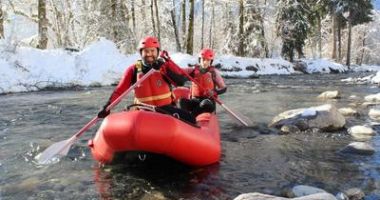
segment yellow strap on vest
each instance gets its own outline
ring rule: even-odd
[[[137,70],[137,72],[141,72],[142,70],[142,61],[140,60],[138,60],[135,65],[135,67]]]
[[[165,99],[171,97],[172,93],[170,92],[160,95],[154,96],[152,96],[141,98],[137,98],[136,97],[137,101],[141,102],[145,102],[158,100]]]

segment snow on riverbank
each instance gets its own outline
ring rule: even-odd
[[[4,40],[0,40],[0,80],[0,93],[34,91],[49,87],[91,86],[92,85],[109,85],[117,82],[120,78],[126,67],[134,63],[139,57],[138,53],[131,55],[124,55],[120,53],[113,42],[105,39],[101,39],[81,51],[75,52],[61,49],[43,50],[27,47],[17,47]],[[291,63],[280,58],[276,59],[246,58],[227,55],[217,55],[214,64],[219,66],[223,76],[244,78],[261,75],[277,74],[282,75],[292,74],[301,72],[295,70],[295,66]],[[322,59],[317,60],[302,60],[302,63],[306,63],[306,73],[330,73],[331,71],[340,72],[348,71],[346,66]],[[198,60],[197,55],[193,56],[186,54],[169,52],[171,57],[179,66],[183,67],[196,64]]]

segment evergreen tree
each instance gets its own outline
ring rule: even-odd
[[[307,16],[307,11],[305,8],[305,2],[298,0],[280,0],[280,9],[278,15],[277,21],[278,33],[281,38],[283,42],[281,54],[287,59],[292,63],[294,59],[294,51],[297,51],[299,59],[304,56],[303,49],[309,28]]]
[[[350,67],[351,61],[351,54],[352,32],[352,27],[354,26],[372,21],[371,13],[373,9],[373,6],[370,0],[333,0],[333,1],[336,5],[337,9],[341,11],[346,19],[348,24],[348,33],[347,46],[346,65]]]
[[[322,57],[322,27],[321,22],[322,24],[322,19],[328,14],[329,8],[329,4],[330,0],[321,0],[317,1],[313,0],[306,0],[306,4],[309,11],[308,14],[308,21],[310,25],[309,33],[309,37],[311,37],[314,42],[313,46],[317,46],[318,48],[319,57]]]
[[[244,13],[245,17],[243,18],[244,22],[243,31],[242,36],[243,34],[243,56],[253,57],[257,57],[266,56],[267,47],[264,33],[263,20],[260,12],[258,8],[259,8],[258,1],[252,0],[246,0]]]

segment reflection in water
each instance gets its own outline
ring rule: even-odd
[[[224,193],[217,180],[219,168],[219,164],[198,168],[193,168],[186,166],[171,159],[157,155],[149,154],[142,160],[138,153],[129,153],[128,162],[113,163],[113,165],[99,166],[93,167],[94,173],[94,180],[101,199],[116,199],[120,198],[131,199],[151,198],[162,199],[176,199],[180,196],[187,199],[221,199]]]

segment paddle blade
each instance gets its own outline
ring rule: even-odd
[[[70,139],[65,140],[55,143],[49,147],[44,151],[37,155],[35,158],[38,164],[43,165],[45,165],[58,162],[60,157],[65,156],[66,156],[71,146],[75,140],[72,139],[72,138],[68,138]]]

